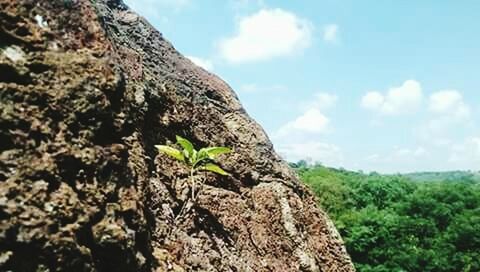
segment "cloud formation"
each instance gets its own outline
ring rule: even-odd
[[[286,124],[280,128],[278,132],[278,136],[284,136],[296,134],[301,133],[310,133],[319,134],[326,133],[329,128],[330,120],[318,109],[313,108],[308,110],[294,120]]]
[[[400,86],[389,89],[385,94],[375,91],[369,92],[362,97],[361,106],[366,109],[382,114],[389,115],[395,115],[406,114],[414,112],[421,106],[422,98],[423,98],[422,89],[420,83],[414,80],[407,80]]]
[[[219,44],[220,53],[223,58],[232,63],[241,63],[267,60],[278,57],[291,55],[310,46],[313,26],[309,21],[298,17],[292,13],[278,8],[276,9],[262,9],[256,13],[240,19],[237,28],[237,33],[232,37],[222,40]]]
[[[303,134],[324,134],[331,131],[330,124],[330,120],[323,112],[333,108],[336,104],[338,97],[328,93],[316,93],[312,102],[303,103],[303,113],[295,119],[287,123],[280,128],[276,134],[279,138],[281,136],[283,137],[288,136],[289,138],[298,139],[298,136],[307,136]]]
[[[431,142],[439,146],[443,146],[450,145],[452,141],[451,137],[460,131],[465,129],[472,124],[472,117],[471,110],[467,103],[465,102],[462,94],[456,90],[443,90],[431,94],[429,98],[428,111],[430,113],[428,119],[419,129],[420,136],[423,140]]]
[[[310,101],[307,105],[307,108],[315,108],[323,111],[328,110],[332,108],[336,105],[338,98],[337,96],[332,94],[323,92],[319,92],[319,93],[314,94],[314,99],[311,103]]]
[[[471,110],[464,101],[462,94],[456,90],[444,90],[431,94],[429,101],[429,109],[432,113],[439,114],[446,114],[456,118],[465,119],[470,117]]]
[[[307,159],[313,162],[320,162],[332,166],[342,166],[343,156],[341,149],[336,145],[325,142],[319,138],[323,135],[328,134],[333,131],[331,124],[331,120],[323,113],[335,107],[338,99],[336,95],[325,93],[316,93],[313,100],[302,104],[303,113],[293,120],[285,124],[273,135],[273,139],[277,148],[282,156],[289,161],[297,161],[301,159]]]

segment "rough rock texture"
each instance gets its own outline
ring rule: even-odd
[[[0,271],[27,271],[355,271],[333,225],[324,212],[317,208],[315,199],[274,151],[265,133],[245,112],[230,87],[216,76],[194,65],[180,54],[153,27],[118,0],[48,0],[0,0]],[[153,144],[166,144],[177,134],[192,140],[197,147],[220,145],[233,147],[235,152],[221,159],[222,167],[233,173],[229,178],[207,173],[196,176],[204,185],[195,204],[189,201],[188,170],[181,164],[157,153]],[[191,206],[185,216],[174,219],[185,202]]]

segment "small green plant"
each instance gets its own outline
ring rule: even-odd
[[[190,170],[191,194],[193,202],[195,199],[195,185],[196,187],[195,174],[198,171],[207,171],[226,176],[230,175],[218,165],[215,163],[215,159],[220,155],[230,153],[231,149],[227,147],[211,147],[201,148],[198,152],[190,141],[177,135],[176,137],[177,143],[183,148],[181,150],[165,145],[154,145],[161,152],[186,164]]]

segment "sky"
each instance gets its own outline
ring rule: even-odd
[[[249,114],[264,127],[279,154],[289,161],[304,159],[329,166],[357,170],[391,173],[421,171],[480,170],[480,21],[478,17],[480,1],[396,0],[315,0],[280,1],[256,0],[125,0],[127,4],[147,19],[183,54],[199,65],[224,79],[235,91]]]

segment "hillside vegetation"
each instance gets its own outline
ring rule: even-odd
[[[308,167],[303,163],[291,164],[296,168],[302,180],[311,187],[318,197],[320,204],[330,215],[344,239],[348,250],[358,271],[453,271],[480,271],[480,185],[476,174],[469,172],[426,173],[402,175],[381,175],[376,173],[366,174],[317,166]]]

